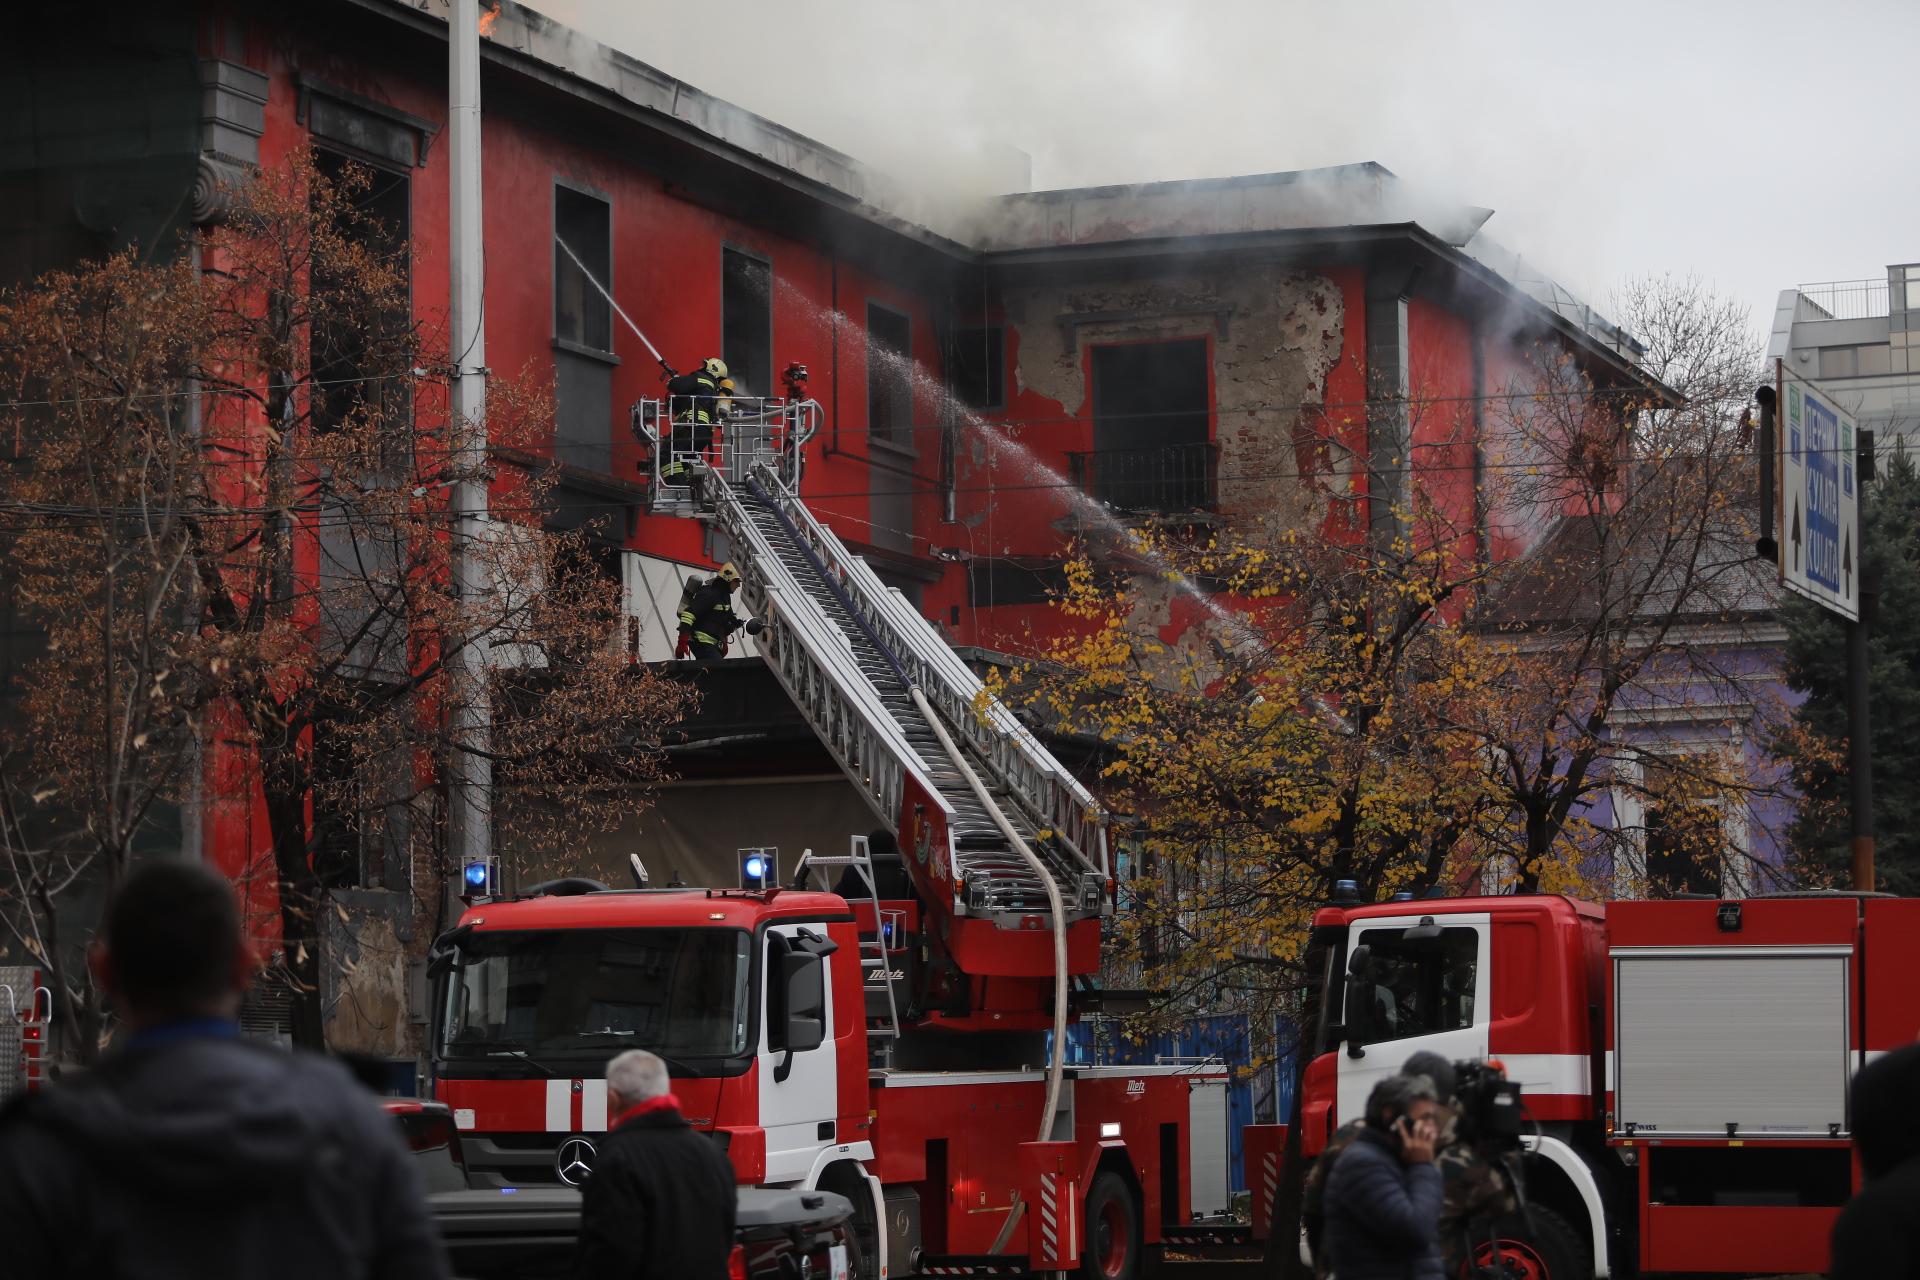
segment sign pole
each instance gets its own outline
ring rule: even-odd
[[[1864,482],[1874,477],[1873,432],[1860,431],[1857,455],[1857,473],[1861,486],[1861,499],[1856,512],[1856,545],[1860,551],[1859,618],[1847,624],[1847,681],[1850,791],[1851,877],[1854,890],[1869,892],[1875,890],[1875,849],[1872,808],[1872,769],[1869,662],[1870,627],[1877,600],[1877,577],[1866,569]]]
[[[1835,401],[1825,389],[1790,372],[1775,361],[1776,392],[1771,415],[1762,395],[1762,429],[1773,426],[1781,520],[1777,527],[1780,583],[1784,589],[1810,599],[1840,617],[1846,624],[1851,854],[1851,877],[1855,890],[1872,891],[1875,887],[1871,773],[1869,640],[1876,586],[1866,574],[1864,489],[1873,472],[1873,432],[1858,430],[1851,412]]]

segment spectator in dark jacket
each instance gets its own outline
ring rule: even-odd
[[[1861,1070],[1852,1087],[1853,1138],[1866,1184],[1841,1213],[1833,1230],[1830,1280],[1906,1280],[1920,1274],[1920,1166],[1920,1058],[1920,1043],[1893,1051]]]
[[[1302,1219],[1315,1267],[1315,1274],[1324,1280],[1330,1271],[1323,1240],[1325,1217],[1325,1190],[1328,1178],[1341,1155],[1365,1127],[1365,1119],[1356,1119],[1341,1126],[1331,1137],[1306,1175],[1303,1188]],[[1449,1060],[1431,1051],[1421,1051],[1409,1056],[1399,1074],[1425,1076],[1434,1084],[1436,1100],[1435,1128],[1438,1135],[1435,1148],[1444,1147],[1451,1115],[1450,1106],[1456,1083],[1456,1069]]]
[[[574,1259],[574,1280],[726,1280],[735,1227],[737,1195],[733,1165],[708,1137],[692,1130],[679,1112],[679,1101],[670,1091],[666,1066],[660,1058],[643,1050],[630,1050],[612,1058],[607,1067],[608,1105],[615,1118],[594,1159],[593,1173],[585,1184],[581,1228]]]
[[[1438,1221],[1443,1199],[1443,1179],[1433,1163],[1437,1133],[1433,1117],[1436,1089],[1426,1076],[1395,1075],[1380,1081],[1369,1094],[1364,1126],[1335,1164],[1326,1185],[1324,1244],[1332,1272],[1340,1280],[1441,1280],[1444,1274],[1438,1235]]]
[[[244,1277],[437,1280],[447,1268],[411,1155],[393,1121],[338,1062],[243,1040],[233,1019],[250,971],[230,886],[212,871],[169,862],[135,871],[114,899],[90,960],[133,1034],[127,1044],[99,1067],[12,1104],[0,1117],[0,1238],[7,1274],[46,1280],[68,1277]]]

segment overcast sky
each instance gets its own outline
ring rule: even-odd
[[[1913,0],[1711,3],[1700,0],[1616,0],[1607,6],[1545,0],[972,0],[537,0],[535,7],[677,77],[928,187],[980,185],[995,141],[1032,154],[1034,189],[1258,173],[1372,160],[1439,193],[1497,210],[1485,231],[1596,304],[1626,274],[1695,272],[1752,304],[1763,328],[1779,288],[1807,282],[1882,276],[1888,263],[1920,260],[1920,2]]]

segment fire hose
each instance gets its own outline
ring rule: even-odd
[[[1067,939],[1064,906],[1055,878],[1013,828],[952,739],[918,686],[909,684],[909,693],[950,757],[1012,848],[1019,852],[1047,890],[1053,932],[1055,981],[1053,1042],[1048,1067],[1046,1098],[1036,1142],[1049,1141],[1058,1105],[1063,1074],[1068,993]],[[1024,1206],[1017,1194],[990,1253],[997,1254],[1004,1248]]]

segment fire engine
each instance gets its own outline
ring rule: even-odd
[[[714,522],[726,534],[768,665],[900,848],[910,883],[883,896],[863,842],[806,870],[843,873],[836,894],[742,872],[738,886],[658,891],[562,882],[514,901],[478,899],[438,950],[437,1090],[464,1128],[471,1175],[507,1186],[580,1166],[608,1121],[603,1062],[625,1046],[645,1046],[668,1058],[687,1117],[725,1146],[743,1183],[838,1190],[862,1209],[855,1233],[865,1276],[1067,1270],[1106,1277],[1136,1275],[1148,1244],[1264,1241],[1286,1149],[1286,1126],[1252,1126],[1244,1136],[1254,1221],[1249,1229],[1192,1220],[1197,1088],[1219,1080],[1186,1068],[1063,1069],[1066,1020],[1108,999],[1090,985],[1114,888],[1100,806],[982,686],[925,620],[812,517],[798,495],[805,441],[819,417],[791,375],[789,399],[735,402],[736,421],[710,445],[687,453],[671,401],[635,405],[634,429],[650,450],[652,510]],[[1298,1158],[1313,1159],[1379,1081],[1417,1051],[1500,1062],[1525,1103],[1526,1223],[1497,1224],[1484,1248],[1532,1280],[1656,1271],[1779,1273],[1824,1270],[1831,1223],[1857,1186],[1846,1095],[1855,1071],[1920,1032],[1920,901],[1812,891],[1732,900],[1586,903],[1546,894],[1328,904],[1312,922],[1327,974],[1299,1104]]]
[[[1849,1083],[1861,1066],[1920,1034],[1920,899],[1813,891],[1726,900],[1618,901],[1597,905],[1555,896],[1529,895],[1338,904],[1319,910],[1312,925],[1327,966],[1321,1020],[1301,1095],[1299,1152],[1312,1160],[1338,1125],[1359,1116],[1371,1085],[1423,1049],[1459,1060],[1492,1057],[1519,1083],[1530,1118],[1524,1163],[1534,1231],[1498,1238],[1506,1262],[1528,1277],[1646,1272],[1815,1273],[1826,1270],[1831,1225],[1860,1180],[1850,1149]],[[1283,1129],[1247,1136],[1257,1235],[1265,1238]]]
[[[469,909],[436,946],[435,1091],[455,1113],[471,1180],[505,1188],[580,1180],[609,1121],[604,1065],[623,1048],[644,1047],[666,1058],[685,1117],[726,1149],[742,1184],[835,1190],[856,1205],[853,1272],[860,1276],[1068,1271],[1113,1278],[1138,1275],[1145,1247],[1181,1237],[1193,1216],[1195,1114],[1222,1105],[1221,1067],[1064,1067],[1067,1020],[1114,999],[1091,985],[1115,888],[1101,807],[954,655],[943,637],[810,514],[795,492],[818,405],[791,398],[732,401],[726,427],[712,444],[675,436],[680,406],[647,400],[634,408],[635,431],[649,447],[653,511],[713,520],[724,530],[764,659],[899,848],[906,884],[877,871],[865,838],[851,838],[847,853],[808,858],[783,885],[764,856],[741,857],[737,884],[695,889],[610,889],[588,880],[561,881],[502,898],[493,866],[471,867]]]

